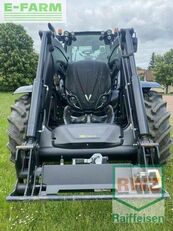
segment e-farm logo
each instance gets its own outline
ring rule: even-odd
[[[66,21],[66,0],[3,0],[1,3],[1,7],[0,11],[1,15],[1,21],[8,22],[54,22],[65,23]]]

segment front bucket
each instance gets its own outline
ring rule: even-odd
[[[109,164],[79,164],[75,165],[44,165],[40,168],[36,168],[34,176],[33,183],[26,185],[17,183],[16,187],[13,193],[9,196],[7,198],[8,201],[19,201],[52,200],[109,200],[118,198],[122,199],[137,198],[158,198],[161,196],[164,198],[168,198],[169,194],[165,191],[162,190],[162,194],[159,192],[152,192],[151,190],[146,193],[130,193],[132,192],[115,193],[117,189],[117,185],[115,183],[115,167],[121,165]],[[126,170],[128,165],[123,164],[123,168],[121,170],[123,176],[127,175],[132,178],[133,171]],[[129,168],[134,167],[131,164]]]

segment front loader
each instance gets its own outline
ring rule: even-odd
[[[75,32],[71,33],[67,31],[56,34],[53,26],[49,23],[49,31],[39,32],[41,43],[40,53],[36,77],[32,86],[21,87],[14,92],[22,94],[16,102],[8,119],[9,123],[9,141],[8,146],[11,153],[11,159],[15,165],[17,180],[14,191],[6,198],[11,201],[26,200],[72,200],[95,199],[111,199],[113,190],[112,175],[112,169],[116,164],[125,163],[135,166],[154,166],[166,163],[170,155],[169,149],[171,144],[169,119],[170,115],[166,110],[166,105],[159,94],[150,89],[154,87],[160,87],[158,83],[140,82],[137,74],[134,54],[137,50],[137,39],[133,29],[123,29],[113,32],[109,30],[102,32],[97,31],[85,32]]]

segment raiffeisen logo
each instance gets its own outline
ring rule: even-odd
[[[147,169],[147,171],[140,171],[132,175],[132,177],[118,177],[118,181],[117,183],[118,189],[118,193],[121,194],[127,193],[132,194],[145,194],[156,193],[161,193],[162,187],[162,185],[160,173],[158,169]]]
[[[167,195],[164,189],[164,184],[162,170],[161,166],[154,167],[150,166],[144,166],[122,165],[115,165],[113,169],[113,185],[114,190],[113,195],[113,218],[114,222],[121,223],[139,223],[143,222],[156,223],[164,223],[164,199]]]
[[[10,22],[45,22],[49,21],[64,23],[66,20],[66,1],[64,0],[39,0],[35,1],[31,0],[26,1],[22,0],[5,0],[1,2],[1,7],[0,11],[2,11],[1,21]]]

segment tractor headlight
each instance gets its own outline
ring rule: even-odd
[[[108,96],[106,95],[104,95],[100,97],[97,104],[96,109],[98,109],[104,106],[104,104],[105,106],[108,101]]]
[[[77,100],[76,97],[72,96],[71,95],[70,100],[71,104],[76,105],[77,104]]]
[[[96,109],[97,109],[101,108],[105,106],[110,102],[111,94],[111,90],[110,90],[106,92],[100,96],[97,102],[95,110]]]
[[[70,105],[76,108],[81,109],[79,102],[76,96],[75,96],[71,94],[67,93],[67,92],[66,90],[67,96],[67,98]]]
[[[111,30],[107,30],[107,35],[110,36],[112,35],[112,31]]]
[[[108,99],[108,97],[104,95],[104,96],[101,97],[101,100],[104,105],[107,101]]]
[[[64,31],[64,36],[67,37],[69,36],[69,32],[68,31]]]
[[[76,97],[74,96],[70,96],[69,101],[70,99],[70,104],[74,107],[80,109],[80,106],[78,101]]]

